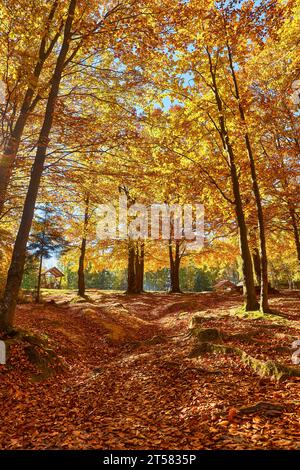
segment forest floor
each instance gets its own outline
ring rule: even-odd
[[[16,326],[33,333],[43,341],[10,340],[9,355],[6,365],[0,365],[0,449],[7,449],[200,449],[300,449],[300,377],[290,377],[278,382],[268,377],[261,377],[237,356],[233,354],[207,352],[198,357],[190,357],[198,341],[189,335],[188,326],[194,314],[203,317],[204,328],[217,328],[225,335],[220,343],[234,345],[260,360],[273,360],[292,366],[290,344],[300,337],[300,292],[283,292],[271,298],[271,306],[278,314],[271,317],[236,314],[242,303],[241,295],[208,293],[174,295],[151,293],[135,296],[91,290],[85,302],[76,298],[74,292],[54,291],[46,293],[44,304],[22,304],[17,307]]]

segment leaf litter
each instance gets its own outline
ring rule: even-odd
[[[300,449],[300,377],[291,377],[280,382],[259,376],[238,357],[221,353],[206,353],[194,358],[188,357],[197,340],[189,335],[189,326],[194,315],[202,317],[206,329],[217,329],[225,334],[224,344],[231,344],[260,360],[275,360],[291,366],[290,343],[299,337],[299,293],[288,292],[271,298],[272,307],[284,315],[256,319],[240,316],[235,313],[241,303],[241,296],[228,294],[185,294],[174,297],[167,294],[145,294],[138,296],[127,296],[123,294],[99,294],[87,303],[66,302],[39,304],[26,304],[18,306],[16,321],[18,327],[43,340],[47,350],[54,352],[51,375],[41,375],[41,361],[32,361],[26,341],[12,341],[9,345],[9,356],[6,366],[0,366],[1,425],[0,449],[192,449]],[[43,357],[45,346],[31,345],[37,357]]]

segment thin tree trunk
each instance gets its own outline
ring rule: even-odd
[[[41,245],[40,264],[39,263],[38,281],[36,299],[36,303],[39,303],[40,301],[40,296],[41,276],[42,268],[43,256],[43,252],[45,240],[47,219],[48,217],[48,203],[45,208],[44,215],[42,236]]]
[[[236,167],[234,160],[231,160],[231,174],[235,203],[235,209],[239,230],[240,247],[242,258],[242,267],[244,280],[246,300],[246,311],[253,311],[258,309],[259,305],[256,298],[256,295],[254,279],[252,262],[247,235],[247,228],[244,215],[241,198],[239,184]]]
[[[240,190],[239,178],[238,177],[234,154],[225,123],[223,112],[223,105],[219,94],[215,72],[210,53],[207,48],[208,59],[209,57],[210,72],[213,84],[213,89],[217,106],[219,113],[220,134],[222,141],[223,147],[228,156],[230,168],[230,172],[235,205],[235,210],[237,222],[239,229],[239,237],[242,262],[242,266],[245,290],[246,304],[246,311],[250,311],[257,310],[259,307],[256,297],[252,261],[248,240],[247,231]]]
[[[78,271],[78,295],[82,297],[86,296],[85,295],[85,279],[84,270],[85,262],[84,264],[85,259],[86,247],[86,238],[84,237],[83,236],[82,240],[80,252],[79,264]]]
[[[43,256],[41,253],[39,265],[38,278],[37,288],[36,299],[36,303],[39,303],[40,301],[40,296],[41,282],[42,266],[43,260]]]
[[[135,278],[136,278],[135,273],[135,251],[134,242],[131,240],[129,240],[128,253],[128,260],[127,281],[127,289],[126,293],[129,294],[135,294],[136,289],[136,285]]]
[[[260,246],[261,279],[261,291],[260,293],[261,309],[264,313],[270,311],[268,300],[268,263],[266,246],[265,229],[264,217],[259,185],[258,185],[255,161],[254,155],[251,144],[249,134],[247,130],[246,121],[244,110],[241,102],[238,84],[233,63],[232,53],[229,45],[227,45],[228,54],[231,72],[234,84],[236,98],[238,102],[238,106],[241,120],[246,130],[244,136],[251,172],[252,184],[253,193],[255,197],[257,212]]]
[[[257,247],[255,247],[252,252],[253,261],[256,278],[258,285],[261,286],[261,263],[259,251]]]
[[[143,293],[144,266],[144,243],[142,242],[138,242],[136,243],[135,264],[135,290],[137,294]]]
[[[65,25],[63,42],[58,56],[46,107],[43,124],[40,132],[37,150],[32,170],[28,189],[25,201],[21,220],[14,247],[1,307],[0,312],[0,326],[5,329],[11,328],[13,324],[16,305],[23,274],[26,254],[26,248],[34,214],[35,206],[47,151],[49,143],[49,137],[52,126],[55,107],[65,61],[69,50],[72,24],[77,0],[71,0],[69,6],[68,13]]]
[[[140,269],[140,274],[139,285],[139,289],[140,293],[144,292],[144,267],[145,249],[144,242],[141,243],[140,252],[140,265],[139,263]]]
[[[39,78],[46,61],[53,49],[59,37],[60,33],[58,31],[52,40],[47,50],[46,49],[46,34],[50,27],[58,5],[58,1],[55,0],[50,11],[45,27],[45,34],[42,39],[39,50],[38,59],[33,72],[33,77],[29,86],[26,91],[19,115],[9,137],[7,142],[5,143],[3,152],[0,158],[0,216],[2,213],[6,199],[7,191],[13,168],[19,148],[22,135],[29,115],[32,111],[39,100],[39,95],[33,100],[38,83]]]
[[[253,188],[253,192],[255,196],[257,211],[260,245],[261,276],[261,290],[260,294],[261,310],[266,313],[270,311],[268,299],[268,262],[266,245],[265,228],[263,211],[259,187],[257,180],[257,178],[254,157],[252,151],[250,142],[248,134],[246,134],[245,137],[248,154],[250,163],[252,180]]]
[[[140,293],[140,268],[139,249],[138,243],[137,241],[135,245],[134,262],[134,272],[135,276],[134,281],[134,289],[135,293]]]
[[[175,243],[175,256],[173,256],[173,249],[172,242],[170,239],[169,244],[169,249],[170,271],[170,278],[171,284],[170,289],[170,293],[181,293],[180,286],[179,272],[180,264],[179,242],[177,240]]]
[[[84,224],[83,229],[83,233],[81,245],[79,262],[78,273],[78,295],[82,297],[86,296],[85,295],[85,259],[87,239],[87,234],[89,218],[89,195],[87,195],[85,202]]]

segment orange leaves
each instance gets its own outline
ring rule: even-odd
[[[233,422],[234,419],[237,414],[237,409],[235,408],[230,408],[228,412],[228,420],[229,422]]]
[[[268,381],[259,381],[248,368],[241,369],[241,363],[227,356],[206,354],[198,359],[188,359],[192,341],[184,335],[194,311],[201,311],[208,326],[236,333],[249,330],[249,321],[228,315],[230,307],[235,307],[240,303],[236,296],[209,294],[193,294],[188,303],[185,295],[173,296],[154,294],[137,297],[91,291],[97,309],[104,303],[112,306],[115,313],[121,314],[120,302],[141,321],[147,320],[147,328],[134,342],[108,344],[104,333],[94,317],[84,314],[84,304],[57,306],[47,304],[43,307],[31,305],[20,306],[17,315],[17,323],[23,328],[32,330],[39,334],[46,332],[51,345],[70,367],[45,381],[33,383],[27,379],[32,371],[21,347],[14,346],[14,354],[10,356],[9,365],[0,371],[1,421],[0,448],[5,449],[97,449],[268,449],[296,449],[299,438],[298,422],[299,400],[295,399],[300,383],[298,379],[278,384]],[[264,343],[244,342],[238,346],[257,356],[272,357],[276,346],[288,339],[294,330],[282,328],[280,339],[272,331],[272,321],[263,320],[271,328],[261,328]],[[299,316],[298,300],[290,296],[274,299],[274,306],[296,320]],[[279,418],[262,414],[256,404],[261,401],[273,403],[280,402],[286,409]],[[245,414],[237,412],[246,406],[253,413]],[[126,314],[128,323],[133,315]],[[58,292],[62,299],[67,293]],[[155,334],[158,341],[151,341]],[[203,312],[209,310],[208,316]]]

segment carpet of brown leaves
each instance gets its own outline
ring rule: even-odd
[[[101,293],[94,294],[93,302],[34,305],[26,304],[18,306],[16,321],[17,326],[40,335],[47,335],[49,347],[53,349],[63,367],[46,380],[33,380],[37,371],[27,358],[22,343],[12,345],[6,366],[0,366],[0,391],[1,405],[0,449],[212,449],[300,449],[300,378],[294,378],[278,383],[259,377],[235,356],[208,354],[192,359],[188,357],[194,342],[187,334],[189,321],[195,312],[212,313],[214,317],[204,325],[230,333],[248,331],[254,328],[261,328],[254,341],[234,343],[258,359],[273,359],[291,365],[289,346],[294,339],[300,339],[300,292],[286,292],[272,298],[272,305],[286,322],[274,327],[274,321],[239,318],[232,314],[242,301],[239,295],[210,293],[175,295],[153,293],[130,297],[120,293]],[[284,412],[274,417],[262,413],[238,414],[240,408],[261,401],[284,404]]]

